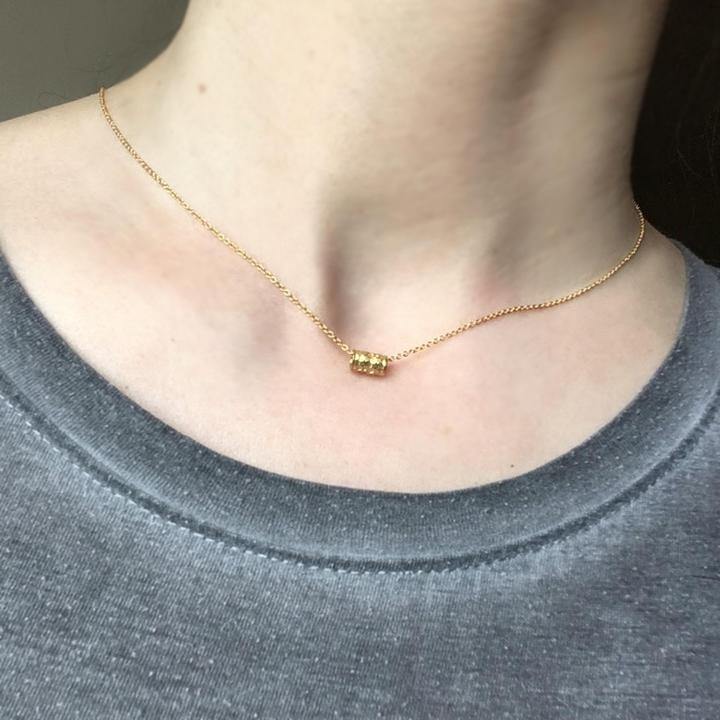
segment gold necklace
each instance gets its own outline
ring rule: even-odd
[[[217,229],[189,205],[135,150],[120,131],[110,114],[105,99],[105,87],[101,86],[98,93],[101,109],[114,133],[128,152],[158,184],[166,190],[176,201],[224,244],[258,270],[294,304],[317,325],[328,338],[346,354],[350,356],[349,366],[352,370],[366,375],[381,376],[385,375],[389,364],[426,349],[490,320],[513,313],[551,307],[566,302],[579,296],[607,280],[614,274],[637,252],[645,234],[645,218],[637,203],[633,202],[640,221],[640,231],[634,247],[616,266],[602,276],[584,287],[561,297],[539,303],[511,306],[490,313],[470,321],[418,345],[391,355],[353,349],[347,344],[314,313],[271,272],[256,259]]]

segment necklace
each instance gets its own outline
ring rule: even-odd
[[[148,174],[186,210],[219,240],[231,250],[240,256],[261,273],[321,329],[324,334],[343,352],[350,357],[349,363],[351,370],[368,375],[384,376],[390,364],[426,349],[490,320],[513,313],[552,307],[576,298],[604,282],[617,272],[638,250],[645,234],[645,218],[638,204],[634,202],[640,224],[640,230],[634,246],[623,259],[601,277],[581,288],[561,297],[537,303],[505,307],[474,319],[418,345],[390,355],[351,348],[272,273],[261,263],[215,227],[188,204],[140,155],[131,145],[119,129],[108,110],[105,97],[105,86],[100,86],[98,93],[101,109],[112,130],[123,146]]]

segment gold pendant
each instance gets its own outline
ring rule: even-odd
[[[371,375],[384,375],[388,364],[388,358],[384,355],[366,351],[354,350],[350,360],[350,366],[353,371]]]

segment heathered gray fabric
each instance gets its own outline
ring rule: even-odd
[[[97,374],[63,342],[22,289],[4,259],[0,259],[0,718],[164,718],[215,720],[233,718],[596,718],[601,719],[720,718],[720,272],[680,244],[689,277],[682,326],[672,349],[646,386],[614,419],[573,450],[532,471],[492,485],[425,495],[361,491],[282,476],[218,455],[155,419]]]

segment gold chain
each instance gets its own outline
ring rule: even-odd
[[[345,353],[351,356],[350,364],[352,369],[371,375],[383,375],[388,364],[424,350],[490,320],[513,313],[551,307],[566,302],[583,294],[610,278],[637,252],[645,235],[645,218],[638,204],[634,202],[640,223],[640,231],[634,246],[624,258],[612,269],[586,286],[561,297],[538,303],[510,306],[476,318],[418,345],[391,355],[354,350],[349,346],[272,273],[261,263],[215,227],[194,209],[147,163],[131,145],[119,129],[110,114],[105,99],[105,87],[101,86],[98,93],[101,109],[114,133],[125,148],[150,176],[222,243],[244,259],[261,273],[321,329],[324,334]]]

